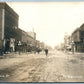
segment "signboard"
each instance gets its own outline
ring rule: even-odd
[[[19,41],[18,44],[19,47],[21,45],[21,41]]]
[[[14,40],[14,38],[10,38],[10,47],[14,47],[15,38]]]

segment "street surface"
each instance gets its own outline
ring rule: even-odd
[[[17,53],[12,53],[8,54],[3,57],[0,58],[0,82],[84,82],[84,54],[82,53],[76,53],[73,55],[72,53],[66,52],[66,53],[62,51],[52,50],[53,51],[49,51],[49,53],[47,57],[44,52],[39,53],[41,54],[21,53],[20,55]]]

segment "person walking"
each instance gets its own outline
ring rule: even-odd
[[[47,57],[48,54],[48,49],[45,49],[45,53]]]

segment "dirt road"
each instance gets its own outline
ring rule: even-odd
[[[84,69],[83,66],[84,68],[83,55],[82,58],[78,55],[79,56],[75,55],[70,54],[72,53],[68,54],[70,53],[65,53],[61,51],[57,51],[56,50],[52,51],[49,51],[47,58],[43,52],[39,54],[27,54],[27,53],[19,55],[17,53],[16,56],[12,56],[11,58],[0,59],[0,82],[84,82],[84,76],[83,78],[84,74],[84,70],[83,72]]]

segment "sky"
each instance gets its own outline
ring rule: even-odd
[[[7,2],[10,7],[11,5],[11,8],[13,8],[15,12],[19,15],[19,28],[23,29],[25,31],[30,31],[34,30],[35,33],[36,31],[36,39],[42,41],[40,42],[44,42],[49,45],[53,47],[58,44],[62,43],[64,39],[64,36],[66,32],[69,34],[70,34],[77,28],[81,26],[84,22],[84,2]]]

